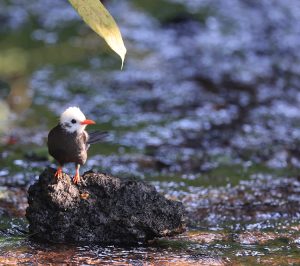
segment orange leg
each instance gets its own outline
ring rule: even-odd
[[[54,177],[58,180],[62,178],[63,175],[62,166],[59,165],[59,166],[56,172],[55,173]]]
[[[80,176],[79,171],[80,165],[78,164],[76,164],[76,172],[74,178],[73,176],[73,180],[74,184],[78,184],[80,181]]]

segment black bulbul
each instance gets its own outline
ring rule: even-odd
[[[100,141],[108,134],[105,132],[95,132],[88,134],[85,130],[86,126],[92,124],[96,123],[92,120],[88,120],[78,107],[69,107],[61,114],[59,124],[50,131],[48,135],[48,148],[49,154],[60,164],[55,174],[56,179],[62,178],[62,168],[65,163],[69,163],[71,162],[75,163],[76,171],[73,181],[76,185],[80,180],[80,176],[79,171],[80,165],[86,164],[87,156],[87,151],[90,145]]]

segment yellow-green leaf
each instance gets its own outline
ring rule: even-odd
[[[121,69],[122,69],[126,53],[126,49],[119,29],[114,19],[103,5],[99,0],[69,0],[69,1],[75,9],[87,24],[98,34],[103,37],[110,47],[120,56],[122,61],[122,65]]]

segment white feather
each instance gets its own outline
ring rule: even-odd
[[[60,119],[60,123],[61,125],[67,132],[72,133],[77,131],[79,133],[83,132],[86,126],[87,125],[81,125],[80,123],[87,119],[86,118],[86,117],[78,107],[69,107],[61,114]],[[76,120],[76,124],[71,122],[73,119]]]

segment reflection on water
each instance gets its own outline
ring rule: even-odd
[[[300,138],[299,50],[300,38],[300,2],[296,0],[278,1],[243,1],[239,0],[187,1],[176,0],[142,1],[106,1],[121,28],[128,50],[124,71],[119,71],[119,59],[109,51],[100,39],[83,24],[67,2],[38,0],[33,2],[14,0],[0,3],[0,21],[5,27],[0,28],[0,79],[10,84],[10,90],[5,89],[1,81],[0,122],[0,165],[1,263],[62,263],[138,265],[145,261],[150,265],[186,265],[195,264],[220,265],[232,263],[298,264],[299,260],[295,254],[299,246],[299,189],[298,170],[300,166],[298,145]],[[158,240],[145,247],[128,248],[89,246],[72,247],[34,242],[28,239],[26,222],[22,220],[26,206],[26,190],[49,162],[45,141],[49,128],[56,124],[58,114],[68,105],[80,105],[84,112],[98,123],[95,129],[108,130],[110,134],[109,142],[90,148],[90,158],[84,168],[108,172],[121,176],[134,176],[153,183],[167,197],[182,200],[188,211],[187,217],[190,232],[177,238]]]
[[[97,245],[81,246],[70,246],[52,243],[41,243],[32,241],[20,236],[16,236],[8,238],[2,238],[0,256],[0,263],[6,264],[18,262],[22,264],[30,264],[34,263],[47,264],[72,264],[97,265],[101,264],[110,265],[174,265],[225,265],[232,263],[241,263],[246,262],[251,264],[255,263],[255,258],[264,263],[270,261],[277,260],[276,266],[286,262],[283,257],[288,249],[289,255],[287,259],[288,263],[295,264],[299,264],[299,256],[297,256],[299,241],[298,227],[290,227],[288,231],[280,231],[275,233],[269,232],[250,231],[245,233],[240,233],[230,234],[222,232],[214,231],[207,232],[203,231],[192,231],[179,237],[157,240],[147,246],[127,247],[118,247],[110,246],[102,247]]]

